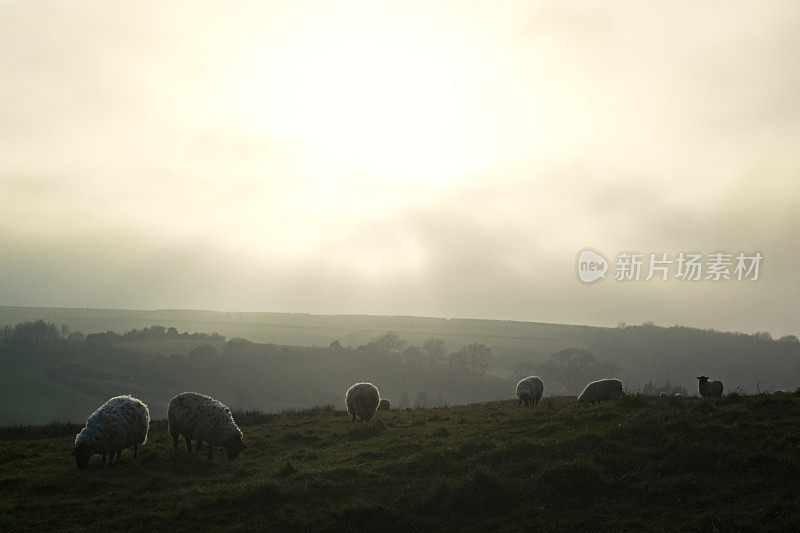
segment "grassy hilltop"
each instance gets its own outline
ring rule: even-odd
[[[155,422],[137,463],[127,449],[120,464],[108,468],[95,456],[88,470],[78,471],[69,454],[78,425],[0,429],[0,530],[94,530],[317,529],[460,530],[547,529],[626,530],[633,529],[718,531],[800,529],[800,394],[777,393],[716,399],[623,397],[619,402],[590,407],[576,404],[574,398],[545,398],[537,408],[521,408],[511,401],[434,409],[379,412],[371,423],[352,423],[344,412],[322,409],[272,415],[238,413],[248,447],[236,461],[230,463],[219,450],[213,460],[188,458],[184,444],[174,453],[163,421]]]

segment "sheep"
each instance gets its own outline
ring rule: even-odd
[[[518,406],[523,404],[526,406],[530,404],[536,405],[542,396],[543,390],[543,382],[538,376],[530,376],[518,381],[516,388],[516,396],[518,400]]]
[[[352,422],[355,422],[357,416],[363,421],[369,421],[374,414],[380,402],[379,390],[371,383],[362,382],[353,384],[347,391],[345,399],[346,403],[347,411],[352,417]]]
[[[242,450],[247,447],[242,441],[243,435],[241,430],[236,424],[228,407],[215,399],[206,395],[194,392],[184,392],[173,397],[170,401],[167,412],[169,434],[173,440],[173,447],[177,450],[179,438],[182,434],[186,440],[187,450],[191,455],[192,449],[191,440],[197,440],[195,454],[198,455],[203,442],[208,444],[208,460],[212,459],[213,447],[222,447],[226,449],[228,459],[233,460],[237,458]]]
[[[723,383],[720,381],[708,381],[708,376],[698,376],[698,391],[701,397],[721,397],[723,392]]]
[[[659,398],[669,398],[670,396],[671,395],[666,392],[663,392],[663,391],[659,394]]]
[[[134,459],[138,458],[138,447],[146,442],[149,428],[150,416],[147,405],[141,401],[128,395],[112,397],[91,414],[87,420],[85,426],[76,436],[74,449],[70,454],[75,457],[77,466],[81,469],[86,468],[92,455],[97,454],[102,455],[104,463],[109,455],[109,466],[113,465],[115,456],[119,463],[122,449],[132,447]]]
[[[391,408],[391,404],[390,400],[385,398],[381,398],[379,402],[377,410],[380,411],[390,410]]]
[[[680,393],[676,393],[675,392],[674,397],[682,397],[684,396]]]
[[[582,403],[586,402],[589,403],[600,402],[604,400],[617,400],[623,394],[622,389],[622,382],[618,379],[602,379],[588,383],[576,401]]]

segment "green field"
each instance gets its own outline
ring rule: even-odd
[[[576,405],[574,398],[546,398],[536,408],[521,408],[511,401],[436,409],[381,412],[369,423],[351,423],[346,413],[322,409],[272,415],[238,413],[248,447],[236,461],[229,463],[220,450],[213,459],[188,457],[184,445],[174,452],[163,421],[156,422],[137,462],[127,450],[120,464],[108,468],[96,456],[88,469],[79,472],[69,456],[76,427],[10,428],[0,430],[0,530],[253,530],[258,529],[313,530],[617,530],[708,531],[797,530],[800,526],[800,393],[746,396],[732,395],[719,399],[623,397],[619,402],[593,406]]]
[[[299,346],[327,346],[336,339],[344,346],[357,346],[389,331],[394,331],[412,344],[420,344],[429,336],[442,337],[447,344],[448,350],[455,350],[463,344],[479,342],[492,346],[495,356],[495,370],[505,371],[508,364],[516,357],[534,352],[544,356],[566,347],[585,347],[585,334],[601,328],[530,322],[403,316],[343,315],[316,315],[301,313],[229,312],[195,310],[145,310],[58,308],[0,306],[0,326],[41,319],[71,328],[86,334],[110,331],[122,332],[157,325],[176,327],[179,331],[218,333],[230,338],[236,337],[245,338],[254,342]]]

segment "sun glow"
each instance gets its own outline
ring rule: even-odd
[[[465,159],[465,80],[459,69],[459,62],[444,47],[410,38],[364,34],[328,34],[300,44],[290,53],[285,54],[286,61],[280,83],[282,105],[271,118],[288,135],[348,167],[361,172],[405,179],[446,180],[464,167]]]

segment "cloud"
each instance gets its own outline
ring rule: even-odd
[[[10,304],[125,307],[193,307],[214,309],[443,315],[611,324],[621,321],[694,324],[709,327],[793,333],[797,280],[797,147],[800,142],[800,63],[794,60],[800,9],[795,2],[780,2],[763,11],[749,3],[602,5],[577,2],[566,7],[524,3],[487,9],[460,3],[387,7],[342,2],[311,17],[303,5],[244,3],[221,12],[209,3],[187,6],[109,5],[101,9],[18,3],[0,5],[7,28],[0,37],[0,90],[0,233],[2,301]],[[349,136],[345,128],[326,123],[326,135],[300,135],[314,129],[314,112],[303,127],[284,127],[303,100],[291,100],[296,79],[324,80],[340,66],[360,75],[360,66],[335,53],[323,76],[307,72],[300,51],[322,46],[343,30],[383,41],[375,50],[430,49],[453,77],[435,93],[452,97],[448,111],[431,118],[457,114],[456,124],[426,124],[407,101],[385,103],[391,110],[355,115],[346,91],[354,80],[337,80],[335,99],[322,82],[308,89],[319,113],[343,121],[355,116],[372,127]],[[578,283],[574,270],[575,255],[586,246],[605,252],[760,251],[766,255],[763,280],[749,285]],[[391,87],[392,79],[415,94],[438,77],[403,81],[401,74],[426,71],[410,64],[395,72],[385,66],[369,87]],[[382,117],[396,117],[402,109],[405,143],[385,144]],[[374,147],[360,162],[351,140]],[[437,157],[433,145],[458,156],[456,162]],[[425,157],[440,171],[420,171]]]

